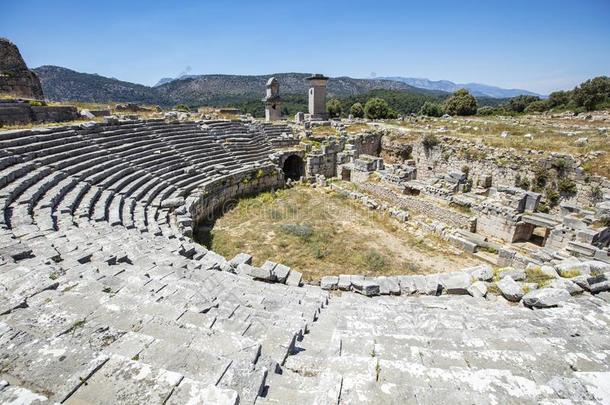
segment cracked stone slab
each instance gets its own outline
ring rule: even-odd
[[[112,356],[92,377],[88,379],[86,384],[81,385],[64,403],[69,404],[80,404],[93,403],[103,405],[145,403],[164,403],[170,396],[173,390],[183,378],[181,374],[163,369],[157,368],[119,356]]]

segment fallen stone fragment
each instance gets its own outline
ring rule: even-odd
[[[595,260],[590,260],[582,263],[586,266],[588,265],[591,273],[593,275],[601,275],[599,274],[610,272],[610,263],[607,263]]]
[[[506,277],[506,276],[510,276],[514,281],[522,281],[526,279],[526,274],[524,270],[520,270],[509,267],[502,269],[499,270],[499,278],[502,279]]]
[[[500,281],[496,284],[498,288],[504,297],[508,300],[513,302],[517,302],[524,296],[524,292],[521,286],[514,280],[510,276],[506,276]]]
[[[336,289],[339,281],[339,278],[336,276],[324,276],[326,277],[322,277],[320,285],[322,289],[327,290]]]
[[[555,267],[555,269],[560,276],[563,277],[570,278],[581,275],[587,275],[591,273],[590,265],[584,262],[579,262],[570,260],[557,264]]]
[[[545,265],[539,267],[540,271],[543,275],[544,275],[550,278],[558,278],[560,277],[556,270],[551,266]]]
[[[491,267],[486,265],[476,266],[477,267],[469,268],[464,270],[477,280],[482,281],[491,281],[493,278],[493,272]]]
[[[548,308],[557,306],[570,298],[570,294],[567,290],[558,288],[545,288],[532,291],[523,296],[523,304],[528,307],[539,308]]]
[[[476,281],[476,282],[469,286],[467,290],[468,293],[472,296],[476,298],[484,298],[487,294],[487,287],[484,282],[480,281]]]
[[[605,273],[597,276],[587,278],[587,283],[589,284],[591,293],[598,293],[604,291],[610,291],[610,273]]]
[[[567,279],[558,278],[549,283],[546,287],[564,289],[568,291],[570,295],[574,295],[579,294],[583,292],[583,288],[571,280]]]

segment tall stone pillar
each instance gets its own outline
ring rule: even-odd
[[[275,77],[271,77],[267,82],[266,87],[266,95],[263,100],[265,104],[265,118],[267,122],[279,120],[281,119],[281,105],[282,101],[279,92],[279,82]]]
[[[329,118],[326,110],[326,89],[328,78],[321,74],[314,74],[306,79],[310,82],[309,97],[309,118],[312,120],[325,120]]]

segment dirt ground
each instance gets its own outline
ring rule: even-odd
[[[257,196],[240,200],[235,208],[218,219],[209,233],[200,233],[199,241],[228,258],[240,252],[253,254],[255,265],[260,265],[266,260],[281,262],[303,272],[305,280],[318,280],[322,275],[354,274],[377,275],[418,274],[452,271],[481,263],[479,259],[453,247],[433,234],[426,234],[409,224],[403,224],[379,212],[370,210],[327,189],[300,186],[272,193],[264,193]]]

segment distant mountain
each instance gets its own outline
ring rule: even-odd
[[[33,69],[40,79],[45,97],[50,100],[59,101],[104,102],[130,102],[150,104],[165,104],[156,91],[150,87],[123,81],[94,74],[81,73],[65,68],[47,65]]]
[[[466,83],[460,84],[445,80],[434,81],[421,78],[391,77],[384,77],[385,80],[393,80],[398,82],[405,83],[411,86],[423,89],[432,90],[437,90],[447,92],[453,92],[461,88],[467,88],[474,96],[481,97],[504,98],[509,98],[521,95],[529,95],[543,97],[542,95],[523,89],[504,89],[499,87],[476,83]]]
[[[191,75],[176,79],[162,79],[163,83],[150,87],[109,78],[95,74],[82,73],[56,66],[42,66],[34,70],[40,79],[46,96],[49,100],[66,101],[99,102],[131,102],[172,106],[182,102],[192,106],[205,105],[215,105],[237,100],[258,100],[264,96],[266,82],[270,76],[275,76],[279,81],[281,94],[301,94],[306,95],[309,85],[306,79],[310,74],[300,73],[281,73],[269,75],[250,76],[242,75]],[[347,77],[339,77],[330,79],[328,86],[328,96],[342,97],[367,93],[373,90],[389,90],[414,93],[440,97],[448,95],[442,91],[421,89],[399,81],[378,79],[355,79]]]

